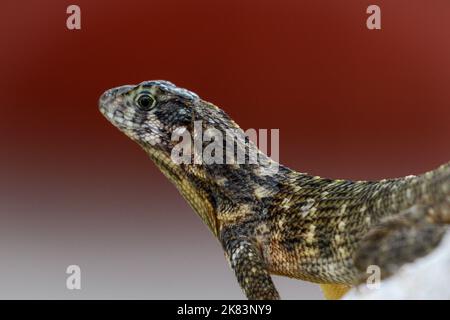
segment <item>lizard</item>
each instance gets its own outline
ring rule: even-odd
[[[99,100],[99,110],[110,122],[144,150],[160,170],[176,187],[219,242],[243,292],[248,299],[280,299],[279,294],[270,275],[280,275],[320,284],[326,298],[339,298],[350,288],[364,281],[367,267],[373,265],[380,267],[382,279],[390,276],[404,264],[429,253],[439,244],[450,223],[450,162],[421,175],[375,181],[358,181],[325,178],[295,171],[271,159],[250,140],[245,133],[221,108],[200,98],[196,93],[163,80],[152,80],[133,85],[120,86],[104,91]],[[192,150],[190,144],[185,162],[175,161],[182,132],[196,136],[196,125],[206,133],[212,129],[219,133],[234,132],[237,138],[231,145],[217,144],[224,150],[215,149],[220,161],[196,162],[208,142],[203,140]],[[242,162],[236,161],[237,149],[246,151]]]

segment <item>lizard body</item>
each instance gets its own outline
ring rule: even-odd
[[[147,81],[137,85],[124,86],[107,90],[100,99],[99,108],[108,120],[141,146],[163,173],[174,184],[222,245],[227,259],[247,297],[251,299],[278,299],[279,295],[269,274],[276,274],[323,284],[326,296],[336,289],[341,290],[359,282],[368,265],[379,265],[384,276],[388,276],[404,263],[426,254],[438,244],[450,221],[450,165],[446,164],[423,175],[377,181],[353,181],[328,179],[297,172],[277,163],[277,170],[273,170],[274,162],[256,147],[233,120],[220,108],[199,98],[196,94],[165,81]],[[228,145],[223,144],[223,163],[196,164],[194,158],[201,152],[194,148],[191,163],[174,163],[173,152],[178,142],[173,140],[173,133],[177,130],[195,135],[195,124],[199,120],[204,133],[212,128],[221,132],[232,129],[237,135],[236,146],[247,151],[244,163],[235,164],[236,152],[227,152]],[[251,162],[248,154],[257,155],[258,163]]]

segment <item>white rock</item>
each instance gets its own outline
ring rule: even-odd
[[[379,289],[369,289],[366,285],[362,285],[349,291],[342,299],[441,299],[450,299],[450,231],[448,231],[437,248],[428,255],[402,267],[396,274],[381,282]]]

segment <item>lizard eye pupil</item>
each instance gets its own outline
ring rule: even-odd
[[[143,110],[149,110],[154,105],[156,101],[155,100],[152,96],[148,95],[143,95],[139,97],[137,102],[138,102],[139,107]]]

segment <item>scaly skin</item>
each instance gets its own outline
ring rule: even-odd
[[[222,244],[226,257],[248,299],[278,299],[279,295],[269,274],[276,274],[323,284],[327,296],[336,289],[342,290],[363,280],[363,275],[368,265],[377,264],[381,269],[383,277],[388,276],[404,263],[426,254],[438,244],[450,221],[450,165],[446,164],[423,175],[378,181],[362,181],[332,180],[297,172],[281,165],[275,170],[271,170],[275,163],[245,139],[244,133],[226,113],[214,105],[201,99],[195,94],[165,81],[149,81],[136,85],[119,87],[106,91],[99,100],[100,109],[109,121],[141,146],[159,168],[176,186],[184,197]],[[248,151],[256,152],[259,161],[255,164],[248,160],[243,164],[233,164],[232,159],[237,155],[223,150],[224,164],[193,164],[195,157],[202,154],[196,148],[191,163],[176,164],[170,157],[178,140],[172,141],[172,133],[182,127],[193,136],[195,121],[202,121],[203,133],[210,127],[223,132],[228,129],[237,129],[239,147],[248,146]],[[203,149],[209,144],[204,141]]]

